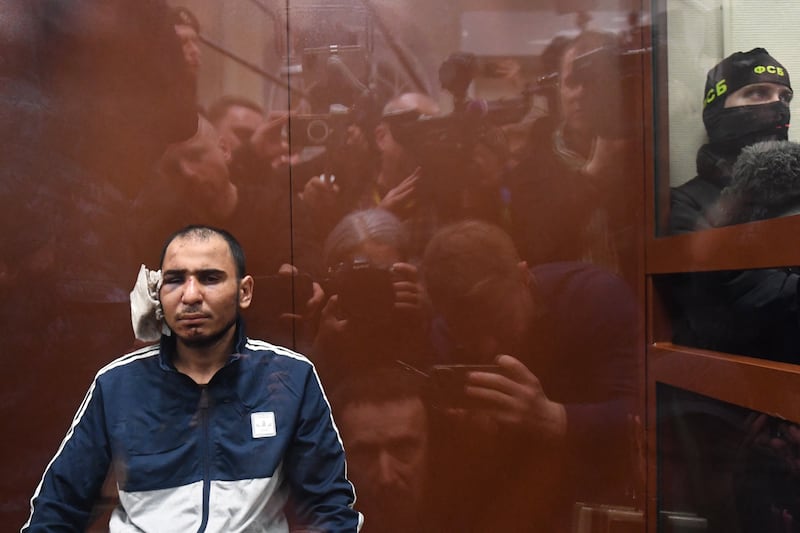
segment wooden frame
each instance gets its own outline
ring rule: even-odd
[[[667,0],[652,0],[651,19],[660,21],[654,28],[652,76],[645,76],[644,91],[654,96],[652,110],[652,129],[644,135],[652,140],[645,148],[645,158],[653,164],[646,172],[647,194],[645,222],[646,344],[645,364],[646,386],[647,497],[646,510],[648,533],[658,531],[658,453],[656,423],[656,390],[659,383],[669,385],[782,418],[800,421],[800,404],[797,400],[800,381],[800,366],[680,346],[671,344],[672,328],[656,282],[659,275],[688,272],[785,267],[800,264],[800,247],[792,246],[800,221],[797,217],[780,218],[668,237],[658,237],[658,229],[666,227],[669,202],[669,183],[657,177],[667,175],[668,151],[667,97],[657,98],[657,87],[665,87],[668,79],[665,45],[666,21],[656,15],[666,11]]]

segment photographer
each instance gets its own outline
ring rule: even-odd
[[[496,227],[478,221],[466,221],[440,229],[427,247],[422,266],[424,282],[438,317],[440,359],[452,363],[495,365],[493,369],[467,372],[458,409],[445,410],[447,426],[441,426],[443,441],[464,443],[456,450],[450,446],[442,472],[457,472],[452,478],[439,480],[467,496],[459,500],[458,516],[464,520],[454,531],[528,531],[533,526],[552,531],[567,531],[572,505],[578,501],[608,504],[627,504],[638,481],[632,473],[633,455],[629,431],[635,407],[637,372],[635,333],[637,321],[635,302],[628,288],[619,278],[589,264],[555,263],[529,268],[520,259],[509,236]]]
[[[430,361],[431,351],[427,335],[430,315],[426,296],[418,280],[417,267],[408,262],[408,238],[401,221],[384,209],[371,209],[352,213],[343,219],[331,232],[325,244],[324,255],[329,271],[326,294],[330,296],[322,311],[319,327],[312,351],[312,356],[326,379],[336,381],[342,377],[366,371],[375,366],[393,365],[398,358],[416,366]]]
[[[292,342],[294,319],[289,314],[303,316],[308,323],[318,311],[323,297],[321,288],[304,277],[291,277],[299,271],[316,277],[320,268],[320,247],[312,237],[308,222],[300,208],[291,213],[289,191],[285,183],[274,179],[256,180],[240,174],[239,167],[235,167],[229,147],[206,118],[198,116],[198,133],[189,140],[168,146],[159,163],[159,176],[145,189],[136,202],[137,215],[142,222],[137,236],[143,248],[173,227],[194,222],[211,224],[235,231],[251,252],[248,258],[254,275],[269,293],[258,307],[250,311],[259,320],[254,320],[251,329],[286,343]]]
[[[318,220],[318,227],[331,227],[346,214],[354,210],[378,207],[388,210],[405,222],[411,235],[413,249],[420,253],[432,231],[430,217],[422,206],[424,199],[420,198],[419,187],[421,172],[411,153],[397,142],[385,117],[402,113],[418,113],[422,115],[438,115],[439,107],[430,97],[419,93],[404,93],[387,103],[383,109],[383,119],[375,128],[369,140],[359,126],[351,125],[348,129],[345,149],[361,162],[359,170],[351,169],[351,174],[361,173],[361,176],[348,176],[347,190],[328,177],[316,176],[305,185],[301,198],[311,209]]]
[[[532,264],[555,261],[583,261],[601,265],[616,273],[625,273],[624,251],[634,245],[629,235],[633,227],[633,200],[620,192],[633,189],[620,181],[633,174],[631,165],[635,155],[630,128],[638,122],[632,114],[636,108],[632,90],[635,69],[629,68],[613,34],[585,31],[571,41],[562,44],[555,69],[557,76],[557,106],[549,115],[536,121],[531,130],[528,155],[520,161],[511,179],[511,211],[515,240],[523,258]],[[555,232],[552,221],[560,221]]]

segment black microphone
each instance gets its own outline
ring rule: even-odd
[[[717,203],[712,209],[711,220],[713,225],[722,226],[791,215],[800,213],[800,144],[789,141],[770,140],[755,143],[742,149],[733,167],[731,183],[723,190]]]

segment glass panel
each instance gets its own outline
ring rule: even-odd
[[[800,276],[796,268],[746,270],[688,273],[658,277],[656,284],[665,301],[671,318],[673,338],[675,344],[798,364],[797,355],[800,351],[800,326],[797,315],[797,283]]]
[[[0,482],[0,523],[23,524],[42,472],[58,452],[32,508],[42,509],[50,498],[70,500],[75,530],[107,531],[110,519],[143,523],[142,507],[131,503],[159,495],[157,522],[183,530],[245,530],[242,524],[215,521],[253,518],[317,531],[337,528],[305,522],[326,514],[313,504],[321,466],[340,466],[339,429],[368,533],[402,531],[523,531],[544,526],[550,531],[643,531],[643,386],[641,212],[648,16],[627,0],[329,2],[187,0],[185,10],[163,2],[14,0],[10,17],[0,17],[0,40],[15,49],[0,65],[9,81],[0,86],[3,245],[0,261],[1,327],[9,384],[0,402],[0,416],[11,424],[0,453],[14,459]],[[166,237],[186,224],[209,224],[233,233],[245,250],[244,273],[235,246],[223,246],[217,236],[180,237],[162,252]],[[318,383],[307,365],[301,380],[289,370],[306,359],[275,345],[297,349],[313,362],[327,395],[302,406]],[[166,269],[161,287],[144,271],[140,291],[131,295],[140,265]],[[265,467],[264,457],[285,443],[281,470]],[[130,327],[140,317],[150,329],[135,340]],[[158,341],[164,344],[117,360],[118,354]],[[234,344],[246,324],[246,334],[269,343]],[[267,486],[254,508],[247,504],[253,486]],[[351,494],[343,482],[325,501]],[[193,509],[165,520],[186,500]],[[59,447],[77,406],[75,425]],[[166,318],[159,323],[156,295]]]
[[[287,135],[292,156],[292,184],[300,196],[293,209],[306,208],[323,245],[323,301],[318,329],[307,351],[325,383],[349,458],[348,470],[357,488],[366,531],[517,531],[544,524],[554,531],[603,526],[642,530],[641,494],[643,474],[639,460],[641,359],[635,341],[641,322],[632,288],[638,267],[637,244],[643,106],[641,93],[647,17],[619,3],[552,6],[527,2],[408,2],[389,4],[290,1],[287,10],[289,79],[307,94],[292,100]]]
[[[716,531],[759,532],[797,531],[799,477],[797,473],[797,443],[800,427],[794,422],[665,385],[657,384],[658,427],[658,492],[659,532]]]
[[[712,0],[699,2],[678,0],[659,1],[656,105],[657,145],[657,225],[659,235],[677,234],[796,213],[797,187],[791,178],[782,180],[777,168],[756,167],[759,157],[768,157],[775,162],[797,157],[795,146],[784,144],[768,148],[773,152],[759,156],[766,148],[757,149],[736,166],[742,148],[763,140],[794,138],[793,130],[788,129],[791,92],[789,74],[800,65],[800,57],[793,41],[794,22],[800,15],[800,6],[790,5],[777,18],[757,1]],[[745,107],[767,103],[764,107]],[[758,47],[767,50],[749,52]]]

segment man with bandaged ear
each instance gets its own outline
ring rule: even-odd
[[[793,211],[800,167],[799,151],[794,143],[787,142],[790,114],[789,103],[793,96],[788,71],[761,47],[746,52],[735,52],[710,70],[705,87],[703,118],[710,141],[699,149],[697,157],[697,177],[672,190],[670,222],[670,231],[675,234],[775,217]],[[681,345],[797,363],[800,350],[800,333],[797,268],[774,268],[678,274],[670,277],[667,298],[672,305],[674,342]]]
[[[351,533],[359,530],[364,519],[353,507],[356,493],[346,477],[344,449],[316,370],[306,357],[282,347],[247,337],[240,313],[252,304],[255,281],[246,271],[244,251],[238,241],[225,230],[196,224],[173,233],[163,245],[159,271],[142,270],[131,298],[133,321],[137,336],[155,333],[158,343],[124,355],[98,371],[63,440],[32,497],[28,521],[22,526],[22,532],[85,531],[108,470],[112,470],[120,498],[108,524],[111,531],[179,532],[194,531],[316,531]],[[155,326],[144,332],[143,323]]]

